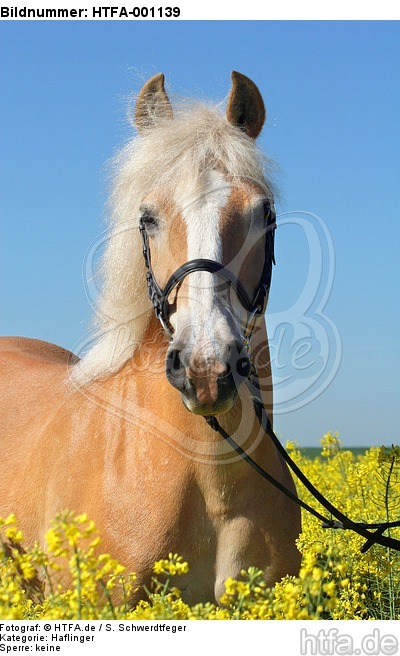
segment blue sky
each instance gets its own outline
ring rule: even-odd
[[[277,162],[275,177],[281,194],[277,207],[281,222],[277,235],[277,257],[269,308],[270,320],[281,349],[276,360],[277,406],[276,428],[283,438],[298,440],[302,445],[316,445],[327,430],[337,431],[345,446],[397,443],[399,434],[397,411],[399,384],[399,181],[400,27],[398,22],[218,22],[31,22],[15,21],[0,24],[0,46],[2,103],[0,107],[1,225],[1,333],[35,337],[73,348],[87,331],[91,312],[82,281],[82,264],[89,245],[104,228],[106,191],[105,163],[131,134],[125,117],[129,98],[151,74],[163,71],[172,90],[184,95],[221,100],[229,91],[231,70],[241,71],[256,81],[266,101],[268,120],[258,144]],[[332,380],[328,386],[329,372],[291,403],[281,375],[290,371],[292,388],[303,384],[312,370],[288,365],[294,347],[307,338],[309,322],[291,310],[302,293],[318,240],[325,241],[320,279],[327,279],[335,266],[334,283],[318,326],[327,340]],[[309,354],[296,364],[322,362],[317,330]],[[311,243],[303,227],[304,221],[310,227]]]

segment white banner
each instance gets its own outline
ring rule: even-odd
[[[222,649],[224,653],[241,653],[255,648],[259,654],[324,655],[338,654],[345,655],[390,656],[399,654],[400,629],[397,621],[312,621],[165,621],[161,620],[145,621],[94,620],[68,621],[64,620],[40,621],[5,620],[0,622],[0,653],[11,654],[17,652],[56,652],[63,656],[91,654],[117,654],[121,656],[147,652],[175,656],[185,656],[189,653],[202,654],[208,647],[211,654]]]
[[[300,3],[293,0],[284,0],[268,3],[253,0],[252,2],[213,2],[209,0],[198,2],[191,0],[172,0],[157,3],[149,1],[137,0],[124,3],[111,2],[87,3],[82,0],[37,0],[15,1],[2,2],[0,9],[1,20],[88,20],[129,21],[152,20],[174,21],[179,20],[330,20],[392,20],[400,18],[400,4],[387,0],[378,3],[371,0],[361,3],[355,0],[335,0],[335,2],[323,3],[318,0],[304,0]]]

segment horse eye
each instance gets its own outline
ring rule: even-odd
[[[269,220],[271,213],[271,205],[270,201],[266,200],[265,202],[264,200],[263,207],[264,218],[267,222]]]
[[[141,215],[141,220],[146,227],[147,228],[151,231],[151,230],[155,230],[158,226],[159,224],[158,220],[154,214],[147,208],[146,208],[142,210]]]
[[[266,221],[267,225],[269,225],[275,221],[275,212],[273,204],[273,201],[267,200],[263,203],[264,220]]]

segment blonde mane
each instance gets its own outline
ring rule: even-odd
[[[113,160],[113,183],[110,201],[110,234],[100,267],[101,290],[94,319],[94,328],[97,336],[94,344],[73,369],[73,378],[80,384],[116,373],[134,353],[144,336],[152,311],[147,295],[145,269],[138,227],[140,203],[146,195],[159,188],[170,190],[171,195],[183,202],[201,190],[203,172],[207,169],[217,169],[232,177],[252,179],[271,194],[271,184],[266,181],[264,172],[266,160],[254,143],[243,131],[228,123],[220,107],[184,102],[174,109],[173,119],[158,119],[157,125],[131,140]]]

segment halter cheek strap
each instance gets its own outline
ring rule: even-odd
[[[152,303],[155,313],[168,337],[172,339],[174,329],[170,321],[171,314],[176,311],[176,303],[169,303],[169,296],[174,289],[178,291],[184,279],[190,274],[194,272],[202,271],[214,274],[226,281],[234,290],[240,302],[248,313],[245,329],[243,335],[244,347],[248,350],[251,337],[254,329],[256,318],[264,312],[267,296],[270,286],[272,271],[272,264],[275,264],[274,249],[274,235],[276,227],[275,210],[271,207],[265,239],[265,255],[262,275],[253,299],[249,297],[247,292],[240,280],[226,267],[221,263],[208,259],[192,259],[181,266],[171,275],[163,289],[158,285],[152,268],[149,238],[143,219],[140,219],[139,228],[141,234],[143,254],[147,270],[146,275],[149,297]]]

